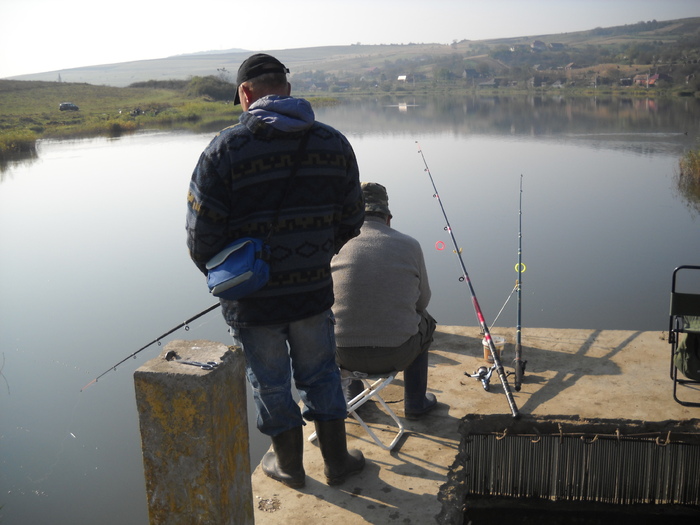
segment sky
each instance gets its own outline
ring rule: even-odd
[[[434,43],[448,44],[454,41],[555,34],[655,20],[667,20],[700,16],[700,0],[283,0],[208,0],[200,4],[157,0],[122,0],[96,3],[92,0],[0,0],[0,78],[25,74],[58,71],[78,67],[160,58],[186,53],[237,48],[255,51],[287,49],[332,45]]]

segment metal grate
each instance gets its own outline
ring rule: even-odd
[[[667,504],[700,505],[700,446],[696,443],[674,438],[670,432],[635,435],[623,435],[618,431],[611,435],[571,433],[515,435],[491,432],[482,434],[471,432],[463,438],[464,477],[468,495],[541,498],[551,500],[582,501],[621,504]]]

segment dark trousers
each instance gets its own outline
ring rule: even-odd
[[[340,367],[352,371],[358,371],[370,374],[379,374],[399,370],[404,370],[420,355],[427,352],[433,339],[433,334],[436,327],[436,320],[425,310],[422,314],[417,333],[402,344],[397,347],[336,347],[336,361]]]

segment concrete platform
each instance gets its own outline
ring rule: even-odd
[[[256,524],[295,525],[332,521],[343,525],[396,523],[431,524],[442,508],[437,495],[457,454],[460,438],[458,427],[461,418],[469,414],[511,414],[499,378],[493,374],[488,393],[478,380],[465,376],[485,364],[479,327],[439,326],[430,353],[429,388],[441,402],[434,412],[420,421],[405,421],[406,433],[393,452],[386,452],[376,445],[352,417],[347,420],[348,446],[361,449],[368,461],[364,471],[348,479],[342,486],[330,487],[325,484],[320,451],[315,444],[307,442],[305,450],[306,487],[298,490],[288,488],[264,475],[258,465],[253,474],[253,492]],[[700,408],[683,407],[673,400],[669,375],[670,349],[663,332],[532,329],[522,330],[523,358],[528,363],[521,392],[513,392],[520,414],[653,421],[700,419]],[[383,397],[399,416],[403,416],[403,384],[401,374],[384,392]],[[371,401],[361,415],[376,430],[391,429],[390,420]],[[493,334],[507,337],[503,363],[507,371],[512,370],[514,332],[513,328],[493,330]],[[314,426],[306,425],[305,436],[311,435]],[[379,431],[379,437],[390,436],[386,431]],[[700,391],[695,391],[696,399],[700,401]]]

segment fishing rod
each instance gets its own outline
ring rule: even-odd
[[[522,274],[526,268],[522,263],[522,205],[523,183],[523,177],[521,173],[520,180],[519,224],[518,239],[518,251],[517,255],[518,259],[516,270],[518,274],[517,287],[517,305],[516,336],[514,366],[515,374],[514,385],[515,391],[520,391],[525,370],[526,362],[522,360],[522,350],[521,339],[522,325],[521,318],[522,304],[521,300],[522,284]]]
[[[515,356],[513,365],[515,370],[515,376],[514,387],[516,391],[520,391],[527,361],[522,360],[522,353],[521,334],[522,330],[521,313],[521,309],[522,273],[526,270],[526,266],[522,262],[522,175],[521,173],[520,188],[519,228],[518,237],[518,261],[515,266],[515,269],[518,274],[514,287],[492,323],[490,328],[494,327],[496,322],[512,297],[513,294],[517,292],[517,322],[516,335]],[[481,381],[485,390],[488,391],[491,376],[495,368],[494,366],[488,367],[481,366],[474,374],[466,374],[471,377]],[[510,372],[505,375],[511,375]]]
[[[434,198],[436,198],[439,204],[446,222],[445,229],[449,234],[453,244],[455,253],[458,257],[462,271],[462,275],[459,280],[467,283],[474,309],[478,320],[494,361],[494,367],[503,386],[506,397],[513,417],[517,419],[520,415],[517,407],[504,370],[480,306],[461,254],[462,250],[457,243],[444,207],[440,199],[438,191],[424,155],[419,143],[416,141],[418,147],[418,151],[422,158],[425,167],[425,171],[429,176],[434,192]]]
[[[183,327],[187,330],[189,329],[188,324],[201,317],[220,306],[220,303],[216,303],[199,313],[183,322],[137,350],[114,365],[95,378],[81,389],[81,392],[96,382],[105,375],[111,371],[116,371],[117,367],[130,359],[134,358],[141,352],[152,345],[157,343],[160,344],[160,340],[164,338]]]

